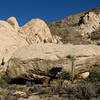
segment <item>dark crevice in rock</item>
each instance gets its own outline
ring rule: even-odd
[[[61,67],[57,68],[59,67],[53,67],[49,72],[52,78],[53,76],[53,78],[56,77],[57,73],[61,71],[63,69]]]
[[[10,79],[12,80],[8,83],[11,84],[19,84],[23,85],[28,81],[26,79],[18,78],[16,79]]]
[[[31,84],[35,83],[36,84],[43,84],[42,80],[36,79],[34,78],[33,80],[29,80],[21,78],[17,78],[15,79],[11,79],[11,82],[10,80],[9,84],[13,84],[26,85],[30,83]]]
[[[84,16],[81,16],[79,21],[78,23],[79,27],[81,24],[84,24],[84,19],[83,21]]]
[[[2,59],[1,65],[4,65],[5,64],[4,60],[4,56]]]

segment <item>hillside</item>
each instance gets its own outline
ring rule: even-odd
[[[98,44],[98,43],[100,39],[99,37],[98,39],[93,37],[94,35],[92,34],[96,33],[96,35],[99,35],[99,31],[98,29],[100,26],[100,7],[98,8],[96,8],[85,12],[70,16],[58,21],[55,21],[51,23],[47,23],[49,27],[52,34],[52,35],[56,35],[60,37],[62,42],[65,44],[65,43],[80,44],[89,44],[93,43],[94,44]]]

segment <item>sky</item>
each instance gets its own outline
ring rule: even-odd
[[[51,22],[62,19],[68,16],[82,12],[89,10],[93,8],[100,7],[100,0],[0,0],[0,20],[6,20],[10,17],[12,16],[16,17],[17,20],[20,26],[22,26],[29,21],[34,18],[39,18],[47,22]]]

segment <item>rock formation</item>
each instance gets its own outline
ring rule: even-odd
[[[90,12],[85,15],[86,16],[81,17],[81,21],[80,19],[81,22],[79,28],[81,29],[77,29],[81,32],[82,32],[82,36],[85,37],[90,37],[92,32],[93,32],[98,28],[100,27],[100,19],[98,15],[97,16],[94,12]]]
[[[59,39],[54,39],[51,34],[49,29],[45,22],[39,19],[34,19],[29,22],[22,27],[19,27],[18,23],[16,19],[17,18],[11,17],[6,21],[0,21],[0,47],[1,45],[0,50],[0,64],[3,58],[4,58],[5,63],[7,60],[8,62],[8,60],[11,56],[14,51],[19,47],[32,44],[37,43],[57,43],[57,40]]]
[[[10,58],[12,54],[15,50],[16,49],[21,46],[23,46],[27,44],[27,42],[20,37],[18,35],[16,31],[11,25],[12,24],[7,23],[9,22],[4,21],[0,21],[0,64],[3,58],[4,58],[5,63],[9,58]]]
[[[100,32],[100,7],[98,8],[92,9],[92,10],[81,13],[74,15],[68,17],[61,20],[50,23],[47,23],[50,29],[52,34],[61,37],[61,41],[65,44],[67,43],[78,44],[96,44],[100,41],[100,37],[98,40],[98,41],[95,39],[93,39],[94,34],[99,35],[100,34],[97,31],[99,28],[99,32]],[[91,38],[92,35],[92,40]],[[97,33],[98,33],[98,34],[95,34]]]
[[[96,66],[94,65],[100,66],[99,59],[100,61],[100,56],[97,55],[100,55],[100,48],[99,46],[91,45],[69,45],[45,44],[34,44],[34,45],[22,47],[17,50],[16,51],[13,55],[8,62],[7,67],[7,71],[8,75],[12,78],[18,78],[31,79],[31,80],[35,78],[42,79],[49,79],[49,77],[55,77],[60,70],[61,72],[61,69],[68,71],[71,71],[71,61],[67,59],[68,54],[69,55],[72,55],[76,57],[75,64],[75,71],[78,75],[78,73],[82,73],[86,71],[89,71],[91,67]]]
[[[22,27],[20,28],[19,33],[21,36],[22,37],[28,42],[28,44],[38,43],[42,42],[43,43],[55,43],[53,42],[57,43],[57,41],[53,39],[53,38],[49,29],[46,23],[43,21],[39,19],[33,19],[30,21]]]

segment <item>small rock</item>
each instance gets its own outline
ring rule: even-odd
[[[24,92],[20,91],[14,91],[16,92],[12,93],[13,96],[26,98],[27,97],[29,96]]]
[[[90,73],[88,72],[87,72],[80,74],[80,76],[79,77],[84,79],[88,77]]]

